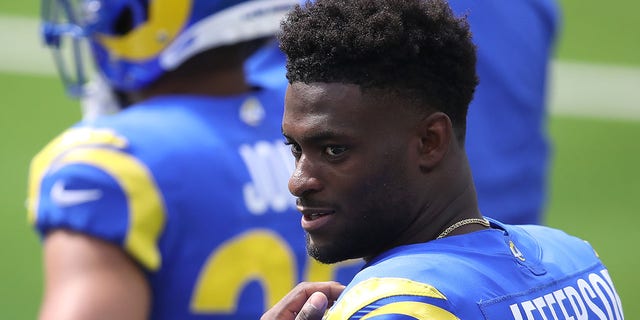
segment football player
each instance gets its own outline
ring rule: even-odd
[[[467,19],[455,16],[445,0],[318,0],[295,9],[285,20],[280,39],[287,61],[288,88],[286,94],[282,130],[297,163],[289,181],[289,190],[297,197],[298,209],[303,215],[302,226],[307,234],[307,251],[320,262],[329,263],[363,257],[367,263],[344,290],[325,316],[326,320],[365,319],[514,319],[624,319],[622,305],[608,270],[587,242],[556,229],[534,225],[513,225],[486,218],[481,213],[465,148],[467,111],[478,81],[476,70],[476,53]],[[328,304],[330,295],[322,299],[310,290],[296,296],[288,296],[265,316],[286,314],[281,310],[296,310],[305,298],[309,298],[307,311],[318,316]]]
[[[28,219],[41,235],[44,253],[45,290],[40,315],[42,319],[190,319],[194,318],[255,319],[302,280],[350,279],[354,268],[319,265],[307,257],[300,222],[292,218],[296,204],[286,189],[286,183],[294,163],[280,136],[283,92],[258,86],[248,81],[243,70],[246,59],[273,37],[279,27],[279,20],[297,0],[45,0],[42,4],[44,41],[51,47],[63,81],[70,95],[95,102],[101,110],[59,135],[32,160],[29,181]]]

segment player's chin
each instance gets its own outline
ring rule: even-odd
[[[328,244],[322,245],[319,243],[314,242],[313,237],[307,234],[307,243],[306,247],[308,255],[320,262],[326,264],[331,264],[350,259],[350,255],[347,254],[341,250],[340,246],[336,246],[335,244]]]

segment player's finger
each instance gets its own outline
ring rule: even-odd
[[[326,296],[321,292],[314,292],[309,298],[296,317],[295,320],[321,320],[323,316],[328,304],[328,300]]]
[[[260,320],[294,320],[314,293],[319,292],[323,297],[315,297],[310,303],[315,303],[315,307],[322,307],[322,300],[330,302],[322,308],[326,309],[332,302],[336,300],[345,287],[337,282],[331,281],[327,282],[304,282],[299,284],[262,316]]]

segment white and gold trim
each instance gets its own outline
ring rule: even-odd
[[[331,320],[348,319],[359,310],[376,301],[385,298],[404,295],[409,296],[416,296],[433,298],[446,300],[445,296],[433,286],[403,278],[371,278],[359,283],[349,290],[326,315],[325,320]],[[434,314],[439,314],[449,316],[441,318],[446,320],[451,319],[458,319],[445,310],[425,303],[413,302],[411,303],[394,303],[378,309],[385,314],[392,313],[398,313],[408,315],[417,314],[420,310]],[[421,310],[415,309],[417,306]]]

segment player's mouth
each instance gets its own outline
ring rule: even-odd
[[[334,212],[335,211],[329,208],[325,208],[315,207],[315,208],[298,205],[298,210],[302,213],[301,224],[302,228],[308,232],[319,229],[320,228],[330,221],[330,219]]]

